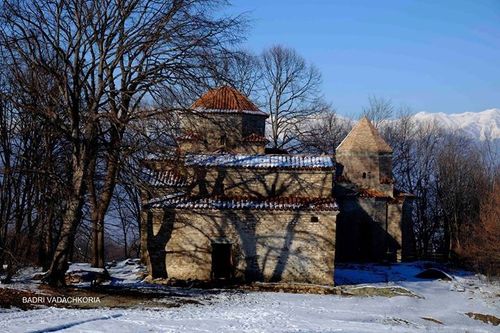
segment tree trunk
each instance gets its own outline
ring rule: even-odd
[[[54,218],[53,207],[51,206],[48,213],[46,218],[42,221],[41,230],[41,234],[39,242],[38,258],[38,262],[41,267],[42,265],[43,271],[47,271],[50,267],[50,259],[52,256],[52,246],[53,220]]]
[[[93,233],[92,244],[93,242],[92,251],[92,266],[99,268],[105,268],[104,241],[104,216],[98,213],[98,211],[94,211],[92,215]]]
[[[107,168],[101,193],[99,194],[94,183],[99,170],[97,170],[98,165],[96,155],[91,163],[91,169],[88,178],[89,193],[91,200],[91,215],[93,227],[93,254],[92,263],[93,267],[105,268],[104,237],[104,222],[105,216],[110,204],[116,184],[116,180],[119,168],[119,152],[121,141],[121,134],[117,131],[113,131],[110,146],[107,156]]]
[[[50,285],[56,287],[65,285],[65,274],[68,268],[68,262],[74,242],[76,231],[81,218],[84,198],[83,194],[84,190],[84,167],[81,161],[73,174],[72,179],[72,192],[68,202],[62,223],[59,240],[54,253],[49,270],[44,280]]]

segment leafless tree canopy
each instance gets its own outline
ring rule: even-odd
[[[207,50],[214,52],[222,50],[237,40],[239,18],[218,18],[211,15],[220,3],[208,0],[178,1],[133,0],[115,1],[96,0],[26,1],[8,0],[3,2],[0,15],[1,29],[0,37],[4,59],[12,74],[12,82],[25,97],[21,100],[13,98],[17,107],[38,115],[60,132],[68,143],[71,154],[71,186],[65,208],[61,230],[47,279],[52,284],[61,284],[84,204],[85,193],[89,193],[91,217],[94,222],[95,251],[99,252],[103,243],[102,234],[104,217],[111,201],[120,167],[119,160],[124,134],[131,119],[142,117],[139,106],[145,98],[154,98],[158,93],[157,87],[175,92],[183,86],[187,87],[202,73],[203,57]],[[102,256],[95,264],[102,265]]]
[[[244,21],[242,17],[223,17],[218,14],[226,1],[212,0],[4,0],[0,6],[0,272],[8,264],[6,280],[10,279],[18,266],[25,264],[39,264],[47,271],[46,281],[53,285],[63,284],[68,262],[71,258],[92,259],[93,265],[103,267],[105,245],[124,242],[123,256],[137,254],[137,241],[141,207],[137,185],[142,166],[141,161],[148,153],[173,149],[178,122],[172,110],[188,109],[194,98],[210,87],[228,85],[235,87],[254,100],[269,114],[271,147],[295,151],[331,154],[350,129],[351,123],[339,116],[331,106],[322,100],[320,90],[321,74],[294,50],[278,45],[266,50],[259,56],[234,48],[240,38]],[[489,140],[481,144],[447,133],[436,124],[418,124],[408,111],[392,119],[395,109],[389,99],[371,96],[363,113],[378,127],[394,150],[393,162],[396,187],[415,195],[413,217],[417,245],[421,256],[441,252],[451,257],[474,252],[484,258],[498,258],[491,254],[499,251],[497,238],[485,238],[483,234],[497,232],[499,220],[495,219],[499,176],[498,153]],[[114,230],[105,243],[105,230]]]
[[[315,67],[307,63],[295,50],[278,45],[264,51],[262,55],[263,81],[263,90],[262,103],[269,114],[271,132],[270,136],[272,148],[285,148],[295,137],[295,129],[298,122],[322,110],[322,105],[320,97],[320,91],[321,75]]]
[[[237,50],[224,52],[218,57],[211,53],[207,58],[206,66],[211,74],[204,87],[204,93],[208,87],[219,87],[224,85],[228,85],[233,87],[247,96],[257,99],[263,74],[261,68],[261,63],[259,57],[246,50]]]
[[[292,148],[294,151],[321,154],[334,154],[336,148],[347,135],[352,127],[352,121],[348,118],[343,117],[337,114],[336,110],[331,108],[329,105],[325,105],[325,109],[306,121],[299,123],[296,128],[297,134],[297,142]]]
[[[436,123],[418,123],[407,110],[403,110],[397,120],[386,122],[381,127],[386,139],[394,149],[393,162],[393,170],[397,188],[416,195],[413,204],[413,221],[418,255],[422,257],[431,257],[437,254],[441,254],[452,260],[471,257],[467,254],[468,248],[482,254],[483,261],[476,261],[475,268],[480,268],[498,274],[500,262],[485,259],[494,257],[500,245],[493,245],[493,239],[480,234],[486,230],[498,228],[499,221],[494,222],[484,216],[492,212],[491,207],[500,170],[498,160],[492,159],[490,144],[483,142],[475,142],[456,133],[451,133],[443,129]]]
[[[368,99],[368,106],[364,107],[362,111],[362,115],[368,118],[373,124],[376,128],[379,128],[383,121],[391,118],[394,112],[394,107],[391,100],[385,98],[374,96],[370,96]]]

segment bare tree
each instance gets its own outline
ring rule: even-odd
[[[290,142],[296,138],[296,125],[306,118],[321,111],[324,105],[321,101],[320,91],[321,75],[315,67],[309,64],[293,49],[278,45],[265,50],[262,55],[263,85],[262,104],[270,115],[269,120],[271,132],[271,144],[273,148],[285,148]]]
[[[399,119],[385,123],[382,133],[393,149],[393,175],[398,189],[416,195],[412,203],[414,209],[412,217],[416,242],[418,256],[426,256],[438,250],[442,228],[440,207],[437,197],[437,157],[443,138],[443,132],[437,123],[417,123],[408,109],[401,109]]]
[[[370,96],[368,100],[368,106],[363,108],[362,115],[368,118],[376,128],[380,128],[380,126],[385,120],[390,119],[394,112],[394,107],[391,100],[380,97]]]
[[[500,275],[500,192],[498,179],[492,179],[492,186],[481,193],[481,202],[479,216],[479,220],[467,227],[464,233],[466,234],[463,241],[462,246],[458,253],[467,265],[477,271],[482,272],[490,276]],[[499,178],[499,173],[494,177]]]
[[[438,196],[439,202],[442,208],[443,218],[445,249],[450,259],[462,250],[462,241],[466,238],[464,233],[468,225],[476,224],[480,219],[480,209],[483,193],[488,192],[489,187],[487,174],[483,164],[481,162],[480,152],[477,146],[469,139],[457,135],[449,134],[444,141],[437,156],[438,176]]]
[[[82,212],[86,191],[88,187],[95,232],[95,264],[103,266],[103,222],[116,184],[123,134],[145,96],[154,96],[159,83],[177,85],[193,79],[193,70],[199,62],[199,55],[207,49],[223,49],[225,44],[236,40],[234,32],[239,19],[210,17],[210,12],[217,7],[217,2],[208,0],[178,1],[127,0],[118,2],[69,0],[51,2],[7,0],[3,2],[0,18],[1,24],[1,43],[8,48],[9,62],[14,64],[16,80],[21,88],[34,95],[36,87],[24,73],[22,68],[36,68],[54,81],[57,93],[47,106],[22,105],[43,117],[66,136],[71,154],[71,182],[59,239],[47,278],[51,285],[64,284],[64,274]],[[98,173],[103,175],[102,179],[95,177]]]
[[[313,116],[314,117],[297,125],[298,141],[297,145],[294,149],[300,152],[304,152],[324,154],[334,154],[336,148],[347,135],[352,127],[352,122],[349,118],[345,118],[338,115],[335,109],[331,108],[329,105],[326,105],[325,110]]]
[[[49,81],[39,88],[39,94],[28,96],[17,90],[11,79],[8,66],[4,66],[2,74],[0,97],[0,227],[0,263],[7,262],[8,266],[6,280],[8,281],[18,266],[26,264],[38,264],[46,268],[53,251],[53,238],[57,231],[61,216],[61,209],[67,196],[63,186],[67,179],[66,167],[68,161],[67,154],[63,152],[66,143],[55,133],[51,131],[51,125],[38,115],[17,107],[17,104],[26,102],[31,104],[44,105],[46,96],[51,95],[52,86]]]
[[[206,60],[206,67],[210,74],[207,78],[207,82],[201,88],[205,89],[210,87],[228,85],[233,87],[247,96],[257,98],[263,73],[262,74],[261,65],[259,57],[246,50],[236,50],[223,53],[220,56],[214,55],[212,51]]]

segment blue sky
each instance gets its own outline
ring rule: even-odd
[[[257,53],[274,44],[281,44],[295,48],[300,54],[319,68],[323,75],[323,89],[325,97],[343,114],[358,114],[371,95],[389,98],[397,105],[407,105],[415,111],[458,113],[469,111],[477,112],[489,108],[500,107],[500,0],[437,0],[433,1],[373,0],[330,1],[326,0],[232,0],[231,12],[246,12],[251,21],[247,39],[243,47]]]

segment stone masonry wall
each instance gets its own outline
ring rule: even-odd
[[[340,215],[338,215],[337,226],[337,259],[340,261],[381,261],[385,260],[398,261],[402,259],[402,252],[403,236],[401,226],[403,218],[402,203],[390,203],[387,198],[346,198],[339,200]]]
[[[143,238],[143,242],[161,242],[157,245],[143,244],[145,248],[161,252],[161,247],[167,251],[163,254],[157,255],[150,251],[144,254],[152,266],[160,267],[165,266],[169,278],[209,280],[211,276],[211,256],[212,242],[222,239],[232,243],[232,258],[234,265],[234,277],[246,281],[260,280],[265,281],[287,281],[326,284],[333,284],[333,274],[335,254],[335,222],[337,212],[279,211],[237,210],[207,210],[199,211],[154,209],[150,214],[149,222],[152,226],[149,237]],[[156,238],[164,230],[168,230],[166,239]],[[318,218],[317,222],[312,221],[311,217]]]
[[[242,139],[242,115],[238,114],[209,114],[207,113],[202,116],[191,114],[181,119],[181,128],[186,131],[193,132],[200,136],[206,150],[207,151],[213,151],[222,148],[232,149],[239,146]],[[225,137],[225,143],[221,142],[221,137]]]
[[[327,197],[331,197],[333,185],[333,172],[309,170],[286,170],[231,168],[206,168],[198,170],[192,168],[187,170],[191,180],[195,179],[192,188],[192,194],[239,196],[271,197],[276,196],[287,197],[307,197],[312,198]]]
[[[181,119],[181,128],[188,132],[193,132],[200,136],[200,140],[196,141],[182,142],[180,146],[182,152],[198,153],[214,151],[218,149],[225,149],[237,153],[247,153],[251,154],[256,153],[260,154],[264,153],[264,144],[251,144],[242,142],[242,139],[251,134],[265,135],[265,117],[254,115],[224,113],[220,114],[216,113],[212,114],[207,113],[202,116],[192,114]]]
[[[391,197],[393,194],[393,187],[390,181],[392,178],[392,167],[391,156],[388,154],[366,153],[359,153],[338,153],[336,156],[336,160],[338,164],[338,168],[342,171],[343,178],[356,185],[362,188],[370,188],[378,190],[385,193]]]

